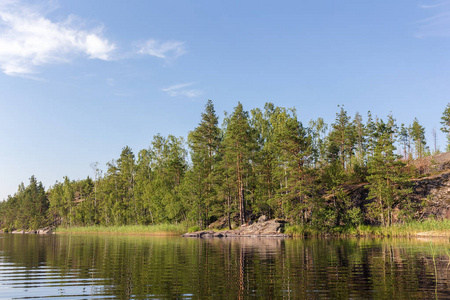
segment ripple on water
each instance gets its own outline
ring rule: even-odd
[[[105,286],[109,285],[109,281],[101,278],[79,278],[80,270],[63,270],[56,268],[43,267],[31,268],[20,266],[16,266],[12,263],[4,262],[5,258],[0,256],[0,299],[27,299],[50,298],[84,299],[105,298],[113,297],[104,291]]]
[[[213,239],[205,240],[170,238],[85,236],[81,237],[57,236],[47,238],[23,236],[5,236],[0,242],[0,297],[22,299],[45,298],[88,299],[112,297],[122,299],[174,298],[191,299],[205,298],[318,299],[382,299],[403,298],[420,299],[435,298],[450,299],[450,282],[448,246],[430,248],[428,244],[419,244],[408,241],[348,239],[307,240],[239,239]]]

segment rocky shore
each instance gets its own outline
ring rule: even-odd
[[[210,230],[206,230],[193,232],[182,235],[183,237],[204,238],[212,238],[235,237],[262,237],[281,238],[285,238],[290,236],[283,233],[286,221],[277,219],[273,220],[267,220],[265,216],[263,216],[258,219],[258,221],[253,223],[243,225],[237,229],[233,230],[226,230],[217,232]]]
[[[48,234],[54,234],[53,228],[51,227],[45,227],[47,228],[43,228],[35,230],[28,230],[30,231],[24,230],[15,230],[10,232],[10,233],[17,234],[43,234],[41,235]]]

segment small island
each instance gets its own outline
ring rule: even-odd
[[[208,100],[197,127],[188,133],[187,144],[182,137],[156,135],[148,148],[135,153],[126,145],[118,158],[110,161],[105,172],[95,163],[91,165],[95,175],[82,180],[71,180],[67,177],[46,189],[33,175],[27,187],[22,183],[15,195],[0,203],[0,228],[5,232],[30,233],[71,232],[167,235],[182,235],[189,237],[249,237],[258,236],[275,237],[321,235],[364,235],[387,236],[444,235],[450,230],[450,153],[428,146],[425,139],[425,129],[415,117],[410,125],[398,124],[392,114],[382,118],[368,112],[366,118],[357,112],[353,118],[339,105],[335,120],[330,126],[321,118],[304,123],[299,120],[296,110],[266,103],[263,109],[257,107],[247,112],[240,102],[231,113],[226,113],[221,127],[212,101]],[[441,116],[442,131],[450,133],[450,103]]]

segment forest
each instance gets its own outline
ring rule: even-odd
[[[412,191],[409,180],[420,173],[411,162],[416,159],[436,153],[436,133],[433,131],[434,149],[427,147],[424,128],[416,117],[411,124],[397,124],[393,115],[380,118],[368,112],[365,120],[358,112],[352,117],[340,105],[333,124],[327,125],[321,117],[304,125],[298,118],[295,109],[279,107],[267,102],[263,109],[255,108],[247,112],[239,102],[231,113],[226,113],[220,125],[212,100],[208,100],[197,127],[188,133],[187,141],[180,137],[155,135],[149,148],[135,152],[126,145],[122,150],[119,157],[108,162],[106,170],[102,170],[96,162],[91,164],[95,175],[82,180],[70,180],[67,176],[47,189],[32,175],[27,186],[22,183],[16,194],[0,202],[0,229],[34,229],[47,226],[80,226],[101,225],[105,226],[171,224],[181,223],[202,229],[219,220],[228,227],[233,228],[262,216],[286,219],[292,224],[308,225],[324,230],[337,226],[356,226],[360,224],[387,226],[416,219],[422,203],[412,202],[408,196]],[[368,188],[367,204],[357,207],[344,190],[344,185],[363,184]],[[445,108],[441,117],[442,131],[450,134],[450,102]]]

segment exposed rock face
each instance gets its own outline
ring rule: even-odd
[[[37,230],[36,234],[37,233],[38,234],[52,234],[53,232],[53,228],[51,227],[46,227],[48,228],[44,228]]]
[[[430,217],[434,217],[438,219],[450,219],[450,170],[445,170],[439,174],[417,179],[412,179],[411,183],[413,191],[411,195],[409,195],[410,200],[415,203],[424,203],[423,209],[417,212],[415,217],[419,219],[425,219]],[[365,205],[371,202],[368,198],[368,189],[364,187],[367,183],[350,186],[344,186],[344,189],[350,197],[354,206],[356,207],[360,207],[363,212],[367,211]],[[441,167],[446,166],[445,162],[441,162]]]
[[[264,215],[263,214],[260,218],[259,216],[258,223],[262,223],[267,221],[267,217]]]
[[[28,231],[22,230],[15,230],[10,233],[17,234],[52,234],[53,232],[53,228],[51,227],[47,227],[45,228],[40,228],[42,229]]]
[[[413,188],[413,193],[411,196],[411,200],[424,203],[424,209],[419,214],[418,218],[425,218],[434,217],[440,219],[450,219],[450,152],[447,152],[418,159],[413,163],[422,174],[432,172],[441,172],[441,173],[422,178],[412,180]]]
[[[416,160],[413,163],[417,169],[418,169],[421,174],[429,173],[438,172],[450,169],[450,152],[445,152],[447,153],[442,153],[431,156],[424,157]]]
[[[259,218],[258,222],[256,222],[250,225],[244,225],[239,228],[235,230],[227,230],[218,232],[210,231],[200,231],[189,233],[182,235],[184,237],[209,238],[212,237],[287,237],[289,236],[282,233],[285,225],[286,221],[282,220],[272,220],[266,221],[267,218],[263,218],[264,216]]]
[[[226,216],[217,220],[209,225],[208,228],[213,229],[224,229],[228,227],[228,218]]]
[[[450,219],[450,169],[440,174],[413,180],[413,193],[410,198],[414,201],[426,202],[424,208],[420,216],[422,218],[427,218],[431,216],[441,219]]]

